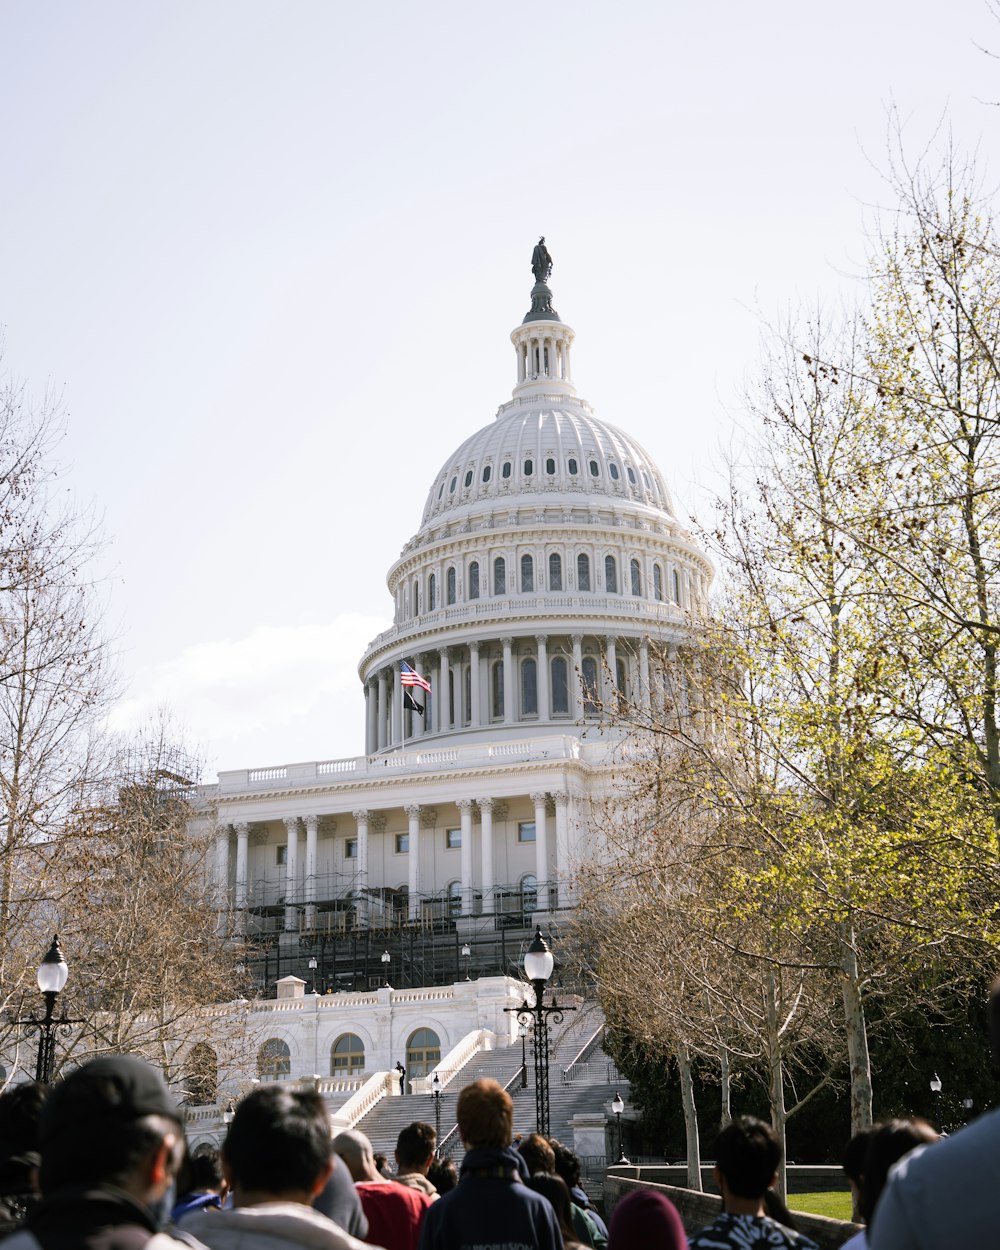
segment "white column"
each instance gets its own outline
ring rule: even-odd
[[[525,344],[519,343],[517,349],[518,373],[518,383],[525,381]]]
[[[502,637],[503,656],[504,721],[505,725],[514,723],[514,679],[511,637]]]
[[[217,826],[215,845],[215,880],[217,888],[220,908],[225,909],[227,905],[227,896],[229,872],[229,845],[230,827],[228,823],[222,823]]]
[[[377,749],[377,719],[378,707],[377,684],[370,679],[366,684],[366,754],[373,754]]]
[[[309,815],[304,818],[306,832],[305,859],[304,896],[306,907],[307,928],[315,929],[317,886],[317,842],[319,816]]]
[[[570,891],[570,841],[569,818],[569,794],[565,792],[557,792],[552,795],[555,805],[555,870],[558,894],[558,906],[561,908],[571,906]]]
[[[297,926],[297,909],[294,903],[298,896],[298,817],[285,818],[287,838],[286,859],[285,919],[284,926],[286,931],[295,930]]]
[[[360,808],[352,813],[357,829],[357,848],[354,892],[358,901],[358,922],[360,927],[367,928],[369,921],[369,900],[366,892],[367,887],[369,852],[369,827],[370,811]]]
[[[482,867],[481,886],[483,898],[483,913],[490,914],[495,912],[493,852],[493,810],[494,800],[490,798],[480,798],[478,802],[481,818],[481,845]]]
[[[530,797],[534,805],[535,815],[536,850],[536,879],[540,910],[549,910],[548,887],[548,865],[546,793],[532,793]]]
[[[409,919],[419,918],[419,889],[420,885],[419,858],[420,805],[407,805],[404,810],[408,818],[408,861]]]
[[[616,638],[612,636],[606,636],[606,662],[608,670],[608,676],[606,701],[613,709],[617,710],[617,704],[616,693],[618,689],[617,672]]]
[[[538,718],[540,722],[547,721],[550,717],[549,680],[549,671],[547,655],[547,635],[536,635],[537,651],[536,670]]]
[[[239,822],[234,825],[237,836],[235,905],[238,912],[245,911],[248,901],[248,846],[249,824],[245,822]]]
[[[464,798],[457,801],[461,820],[461,846],[460,850],[461,862],[462,914],[471,915],[473,911],[472,865],[473,811],[473,799]]]
[[[482,724],[481,703],[481,675],[480,642],[472,642],[470,646],[470,708],[471,726],[476,729]]]
[[[571,369],[570,344],[568,340],[567,340],[564,347],[564,357],[565,361],[564,365],[565,371],[565,378],[567,381],[571,381]]]
[[[392,725],[390,745],[397,747],[401,744],[403,736],[402,725],[403,710],[402,705],[402,687],[399,677],[398,665],[394,664],[390,670],[390,678],[392,682],[391,700],[392,710]]]
[[[572,705],[574,709],[575,719],[582,719],[583,715],[582,652],[582,635],[576,634],[571,636],[573,661],[572,696]]]
[[[451,727],[449,708],[449,653],[448,648],[441,648],[439,653],[440,673],[438,686],[439,690],[438,701],[438,725],[439,731],[443,732]]]
[[[377,682],[378,691],[377,700],[377,748],[380,752],[385,749],[387,744],[387,736],[386,732],[387,724],[387,676],[384,669],[379,672]]]
[[[457,658],[453,663],[454,694],[455,728],[461,728],[464,724],[465,718],[464,695],[465,691],[464,674],[464,663]]]
[[[640,700],[642,708],[646,711],[650,711],[650,683],[648,638],[643,637],[640,642],[639,657]]]

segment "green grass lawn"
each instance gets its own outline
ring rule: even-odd
[[[812,1192],[814,1193],[788,1194],[787,1204],[791,1210],[843,1220],[851,1221],[852,1207],[850,1192]]]

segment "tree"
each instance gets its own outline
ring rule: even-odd
[[[34,999],[34,968],[51,938],[60,885],[55,879],[52,849],[71,811],[87,793],[94,770],[96,730],[111,693],[107,645],[86,570],[94,542],[93,528],[86,518],[56,503],[53,449],[62,429],[58,405],[48,400],[35,408],[23,386],[6,377],[0,380],[0,1004],[15,1016],[24,1010],[24,994]],[[3,1041],[16,1056],[17,1032],[5,1027]]]
[[[111,759],[99,799],[76,810],[59,857],[65,892],[60,923],[67,947],[74,949],[73,1002],[83,1024],[74,1042],[73,1059],[106,1052],[141,1053],[162,1069],[168,1082],[186,1089],[191,1101],[208,1101],[227,1076],[248,1075],[257,1049],[240,1006],[246,984],[242,945],[227,936],[228,926],[219,917],[211,831],[195,821],[197,762],[171,740],[168,727],[161,721],[133,740],[122,743]],[[209,1009],[226,1003],[224,1027],[216,1027],[221,1013]]]

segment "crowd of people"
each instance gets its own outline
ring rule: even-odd
[[[158,1071],[135,1056],[105,1056],[86,1063],[50,1088],[23,1084],[0,1096],[0,1236],[4,1250],[296,1250],[732,1250],[772,1247],[817,1250],[774,1192],[782,1148],[770,1124],[750,1116],[737,1117],[715,1139],[715,1179],[723,1200],[719,1216],[688,1237],[675,1205],[657,1188],[637,1187],[616,1202],[608,1228],[581,1186],[580,1159],[564,1145],[534,1133],[514,1143],[511,1098],[495,1080],[478,1079],[459,1092],[456,1117],[465,1153],[460,1169],[437,1156],[435,1128],[415,1121],[398,1134],[394,1173],[363,1133],[351,1129],[331,1137],[327,1108],[318,1093],[286,1082],[258,1086],[237,1105],[222,1147],[187,1153],[181,1112]],[[1000,1178],[1000,1111],[995,1111],[944,1141],[923,1121],[890,1120],[854,1136],[843,1165],[867,1227],[848,1241],[849,1250],[927,1250],[1000,1243],[1000,1220],[992,1182]],[[991,1005],[995,1052],[1000,1060],[1000,993],[995,990]]]

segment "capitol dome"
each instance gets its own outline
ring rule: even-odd
[[[662,475],[648,453],[628,434],[596,417],[590,405],[577,394],[570,367],[574,331],[556,314],[545,278],[532,289],[532,308],[511,334],[518,369],[512,397],[498,409],[495,419],[466,439],[442,465],[427,494],[419,529],[403,548],[386,579],[395,604],[393,627],[371,642],[359,666],[367,700],[366,753],[391,752],[425,738],[473,739],[581,732],[608,701],[649,697],[649,645],[681,642],[705,604],[712,573],[710,563],[677,516]],[[401,688],[401,665],[416,670],[432,688],[428,696]]]

